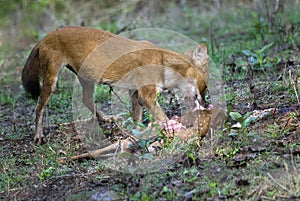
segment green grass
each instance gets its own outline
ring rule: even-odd
[[[20,82],[20,70],[16,70],[26,59],[29,51],[21,51],[16,55],[7,50],[0,52],[0,65],[2,72],[0,76],[0,156],[2,160],[0,164],[0,188],[1,198],[12,197],[28,190],[28,186],[35,186],[40,189],[49,184],[57,185],[62,190],[77,182],[83,185],[67,196],[67,200],[87,199],[102,187],[108,189],[129,200],[200,200],[210,199],[233,200],[253,200],[257,199],[276,200],[299,197],[300,181],[299,173],[300,159],[299,155],[300,143],[298,137],[300,131],[294,131],[290,128],[282,129],[286,121],[281,114],[271,114],[265,118],[236,130],[237,135],[230,135],[235,120],[227,118],[226,129],[217,131],[213,137],[204,139],[201,148],[191,144],[177,162],[168,169],[146,174],[131,174],[106,170],[106,161],[98,160],[87,160],[65,164],[58,164],[57,159],[64,156],[72,156],[83,150],[82,143],[71,141],[74,131],[67,126],[56,125],[73,121],[72,100],[75,76],[66,69],[61,73],[57,91],[51,98],[45,113],[44,126],[50,125],[49,142],[41,146],[31,143],[33,131],[35,101],[26,98]],[[185,7],[183,15],[172,24],[168,24],[158,14],[153,20],[160,28],[171,28],[187,35],[198,42],[208,42],[211,60],[217,65],[223,67],[222,77],[225,85],[225,94],[228,112],[237,111],[243,116],[252,109],[253,102],[257,102],[262,108],[297,105],[296,95],[289,74],[289,70],[295,79],[299,74],[299,51],[294,47],[300,43],[299,21],[300,17],[299,6],[276,15],[274,21],[270,21],[269,16],[253,11],[249,13],[249,9],[239,6],[225,10],[197,13],[197,7]],[[101,85],[96,88],[95,93],[96,102],[111,101],[111,95],[109,86]],[[254,55],[246,55],[244,49],[261,58],[262,64],[249,61]],[[117,23],[103,26],[116,32]],[[271,43],[274,44],[263,51],[264,55],[257,55],[259,50]],[[297,64],[284,67],[288,60],[294,60]],[[69,183],[59,186],[65,178],[74,179]],[[250,83],[254,83],[254,94],[250,90]],[[247,135],[253,132],[258,135],[254,138]],[[170,152],[175,148],[171,146],[165,150]],[[276,64],[280,57],[283,66]],[[160,97],[160,102],[166,102],[165,97]],[[96,134],[102,134],[100,128]],[[170,7],[175,6],[170,2]]]

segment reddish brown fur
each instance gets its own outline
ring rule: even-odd
[[[90,28],[74,27],[67,27],[57,29],[50,33],[35,46],[29,56],[22,73],[22,79],[25,90],[30,92],[34,96],[40,96],[36,110],[36,129],[34,141],[42,143],[44,139],[42,132],[42,119],[45,108],[49,99],[55,88],[60,69],[65,65],[78,75],[79,80],[83,88],[83,103],[95,114],[100,121],[107,120],[102,113],[95,110],[93,98],[94,88],[94,84],[106,82],[112,84],[125,80],[121,83],[130,90],[133,85],[135,87],[132,94],[133,119],[140,122],[142,109],[139,98],[143,100],[144,106],[149,112],[153,114],[156,120],[160,121],[168,119],[156,101],[156,87],[159,85],[169,88],[177,87],[182,88],[183,92],[192,96],[196,95],[188,91],[187,87],[193,86],[197,89],[195,93],[200,93],[204,98],[207,86],[207,80],[202,70],[207,68],[207,48],[205,44],[200,44],[192,56],[188,56],[172,51],[160,48],[151,43],[143,41],[135,41],[104,31]],[[131,70],[136,73],[130,75]],[[42,86],[38,83],[42,80]]]

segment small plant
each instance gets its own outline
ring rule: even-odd
[[[147,160],[152,160],[153,156],[150,152],[148,148],[153,142],[157,140],[159,141],[161,137],[156,135],[153,135],[152,133],[153,129],[155,129],[158,127],[155,125],[153,125],[153,127],[149,129],[142,131],[136,129],[132,129],[131,131],[138,139],[136,142],[136,144],[132,144],[132,148],[138,150],[142,152],[142,153],[139,157],[140,160],[146,159]],[[143,126],[142,128],[144,128]],[[156,131],[155,132],[156,134]]]
[[[253,12],[252,15],[254,22],[254,29],[255,27],[253,34],[255,36],[260,35],[262,41],[264,41],[265,35],[268,34],[269,30],[269,26],[267,22],[264,18],[259,16],[258,14]]]
[[[225,153],[224,153],[226,157],[232,159],[238,152],[239,154],[240,149],[237,147],[233,148],[232,146],[232,148],[228,148]]]
[[[290,129],[285,127],[281,127],[278,123],[274,122],[275,123],[271,124],[268,125],[266,130],[265,133],[269,135],[267,136],[272,139],[274,139],[286,136],[287,134],[290,130]],[[286,123],[287,124],[289,120],[289,118]],[[278,143],[277,141],[276,143]]]
[[[271,138],[271,139],[275,139],[280,136],[281,136],[281,132],[280,131],[281,129],[279,124],[275,122],[272,124],[268,124],[267,128],[265,132],[265,133],[269,135],[267,136]]]
[[[254,137],[255,135],[256,134],[248,131],[250,124],[257,118],[250,115],[254,114],[251,112],[246,113],[244,116],[242,115],[238,112],[230,112],[229,115],[234,122],[235,123],[230,126],[231,131],[232,132],[228,135],[232,137],[242,135],[242,137]]]
[[[209,184],[210,191],[209,194],[211,197],[219,196],[220,194],[220,192],[218,188],[216,187],[218,186],[216,182],[211,181]]]
[[[186,179],[185,178],[185,182],[193,183],[198,179],[199,171],[198,169],[192,167],[192,168],[187,169],[183,171],[183,175],[184,175]]]
[[[129,200],[132,201],[146,201],[151,200],[149,196],[144,192],[141,192],[140,191],[136,192],[133,196],[131,196]]]
[[[164,186],[161,192],[161,196],[167,200],[174,200],[175,196],[176,198],[176,192],[177,194],[176,190],[174,190],[168,187],[169,186]]]
[[[50,167],[46,169],[42,169],[40,174],[39,175],[40,180],[42,180],[42,181],[48,178],[54,174],[55,170],[55,169],[54,167]]]
[[[223,156],[229,159],[232,159],[235,155],[239,153],[240,149],[240,148],[232,146],[227,146],[223,148],[221,147],[216,150],[216,152],[217,154],[223,157]]]
[[[111,99],[111,95],[112,91],[111,87],[107,85],[100,85],[95,88],[95,102],[108,101]]]
[[[260,49],[254,51],[248,50],[242,50],[242,53],[247,56],[250,64],[254,71],[255,70],[265,70],[265,68],[269,68],[279,63],[280,62],[280,58],[276,58],[273,62],[266,56],[265,51],[270,48],[273,44],[274,43],[271,43],[266,45]]]

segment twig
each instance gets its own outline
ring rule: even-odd
[[[288,191],[290,193],[292,192],[284,186],[278,182],[268,173],[267,172],[267,176],[277,185],[286,191]]]
[[[296,76],[296,81],[295,81],[292,79],[291,70],[289,70],[289,76],[291,81],[293,85],[293,87],[297,100],[297,101],[300,106],[300,103],[297,90],[296,88],[296,84],[297,78]]]
[[[11,195],[10,194],[11,189],[10,186],[10,178],[8,172],[6,170],[6,166],[5,168],[6,164],[6,160],[4,165],[5,165],[3,168],[4,173],[7,177],[7,196]]]
[[[129,113],[130,111],[130,110],[126,105],[125,103],[115,91],[111,88],[111,91],[118,99],[124,106]]]

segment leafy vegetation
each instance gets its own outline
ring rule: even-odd
[[[300,199],[300,140],[299,81],[300,5],[294,1],[259,1],[259,3],[244,1],[229,3],[221,1],[184,1],[177,3],[164,0],[160,1],[79,1],[41,1],[0,1],[0,28],[0,139],[0,200],[87,200],[92,197],[99,198],[142,200],[294,200]],[[106,160],[87,160],[64,164],[57,163],[57,158],[73,156],[90,150],[76,138],[78,130],[72,120],[72,97],[74,93],[74,75],[65,70],[61,73],[57,91],[50,101],[47,108],[44,127],[48,142],[43,145],[35,145],[32,141],[34,119],[35,101],[28,98],[21,86],[20,76],[22,68],[33,44],[51,30],[60,25],[83,25],[93,27],[99,27],[116,33],[122,31],[145,27],[156,27],[174,30],[184,34],[198,42],[203,41],[209,45],[210,58],[216,65],[223,68],[222,76],[224,84],[228,115],[224,128],[211,133],[201,143],[200,147],[194,143],[189,144],[187,149],[173,158],[174,162],[165,168],[163,159],[159,166],[160,171],[142,174],[134,174],[106,169]],[[96,90],[96,103],[112,103],[110,86],[99,86]],[[133,134],[140,136],[141,132],[133,127],[128,111],[122,114],[127,121],[122,122]],[[168,100],[168,95],[162,94],[158,100],[167,103],[165,108],[175,112],[179,109],[175,102]],[[110,140],[113,128],[109,126],[96,131],[103,132]],[[152,156],[145,151],[141,159],[152,160]],[[142,139],[139,145],[144,149],[148,143],[147,139]],[[130,106],[120,103],[121,111]],[[151,121],[151,116],[147,115],[144,122]],[[83,131],[90,136],[92,128]],[[165,148],[171,153],[175,147]],[[97,134],[98,139],[104,139]]]
[[[257,117],[252,117],[250,116],[254,113],[250,112],[247,112],[244,116],[242,115],[238,112],[230,112],[229,115],[232,119],[234,122],[234,124],[229,127],[232,131],[232,132],[228,135],[232,137],[237,136],[240,134],[245,138],[246,137],[253,137],[254,135],[254,133],[249,133],[248,130],[250,126],[250,125],[256,118]]]

